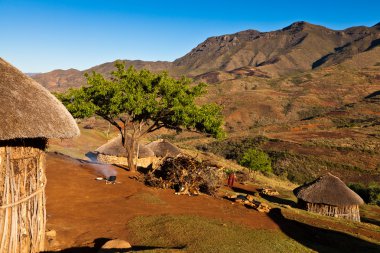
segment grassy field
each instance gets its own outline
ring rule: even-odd
[[[150,248],[144,252],[243,252],[314,252],[379,252],[380,248],[379,243],[371,242],[348,233],[335,230],[331,227],[327,228],[323,228],[313,224],[308,224],[307,220],[300,221],[290,218],[286,218],[281,214],[270,214],[279,225],[281,230],[252,229],[234,224],[195,216],[148,216],[136,218],[128,224],[128,228],[131,232],[131,239],[135,245],[144,245],[145,249]]]
[[[279,231],[271,230],[256,230],[247,228],[230,223],[193,216],[151,216],[149,217],[139,217],[135,219],[128,225],[128,229],[132,232],[131,240],[137,245],[153,245],[158,248],[145,252],[168,252],[167,250],[181,249],[181,252],[197,253],[206,252],[239,252],[243,253],[256,252],[314,252],[301,244],[285,235]]]

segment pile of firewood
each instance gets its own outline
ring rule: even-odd
[[[224,177],[223,171],[222,169],[205,162],[199,161],[195,158],[183,155],[180,155],[176,157],[166,157],[158,167],[151,170],[145,175],[145,184],[149,186],[175,189],[177,194],[197,195],[201,193],[212,195],[214,195],[222,184]]]
[[[275,189],[267,188],[263,188],[260,190],[260,194],[261,193],[265,195],[272,196],[279,195],[279,191],[278,193]]]
[[[235,195],[227,196],[227,198],[235,202],[236,203],[252,208],[260,212],[262,212],[269,213],[270,209],[269,205],[267,203],[258,201],[254,199],[254,196],[248,194],[246,195],[238,194],[240,195]]]

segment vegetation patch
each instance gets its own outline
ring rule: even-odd
[[[366,185],[359,183],[350,183],[348,186],[354,191],[368,204],[375,204],[380,206],[380,184],[379,184],[375,182],[372,182],[367,185]]]
[[[262,145],[270,141],[279,141],[274,139],[270,139],[264,136],[253,137],[236,139],[229,139],[221,141],[217,141],[209,144],[203,145],[199,145],[197,148],[202,151],[209,152],[219,155],[227,159],[236,160],[240,160],[245,152],[252,148],[260,147]]]

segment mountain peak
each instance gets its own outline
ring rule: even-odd
[[[295,22],[288,26],[282,29],[283,30],[297,29],[301,29],[309,27],[314,27],[316,26],[312,24],[304,21],[299,21]]]

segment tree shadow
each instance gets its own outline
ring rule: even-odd
[[[268,215],[272,220],[278,224],[283,233],[310,249],[323,253],[334,252],[362,252],[371,253],[380,252],[380,245],[373,243],[364,240],[342,232],[316,227],[294,220],[288,219],[282,215],[280,208],[275,208],[270,211]]]
[[[98,238],[94,240],[94,246],[92,247],[87,246],[81,247],[74,247],[61,250],[57,251],[44,251],[44,253],[98,253],[102,246],[107,242],[113,239],[107,238]],[[140,245],[135,245],[131,247],[133,248],[123,249],[102,249],[102,253],[127,252],[136,252],[148,250],[163,249],[171,250],[172,249],[179,250],[183,249],[187,246],[185,245],[173,247],[148,246]]]

